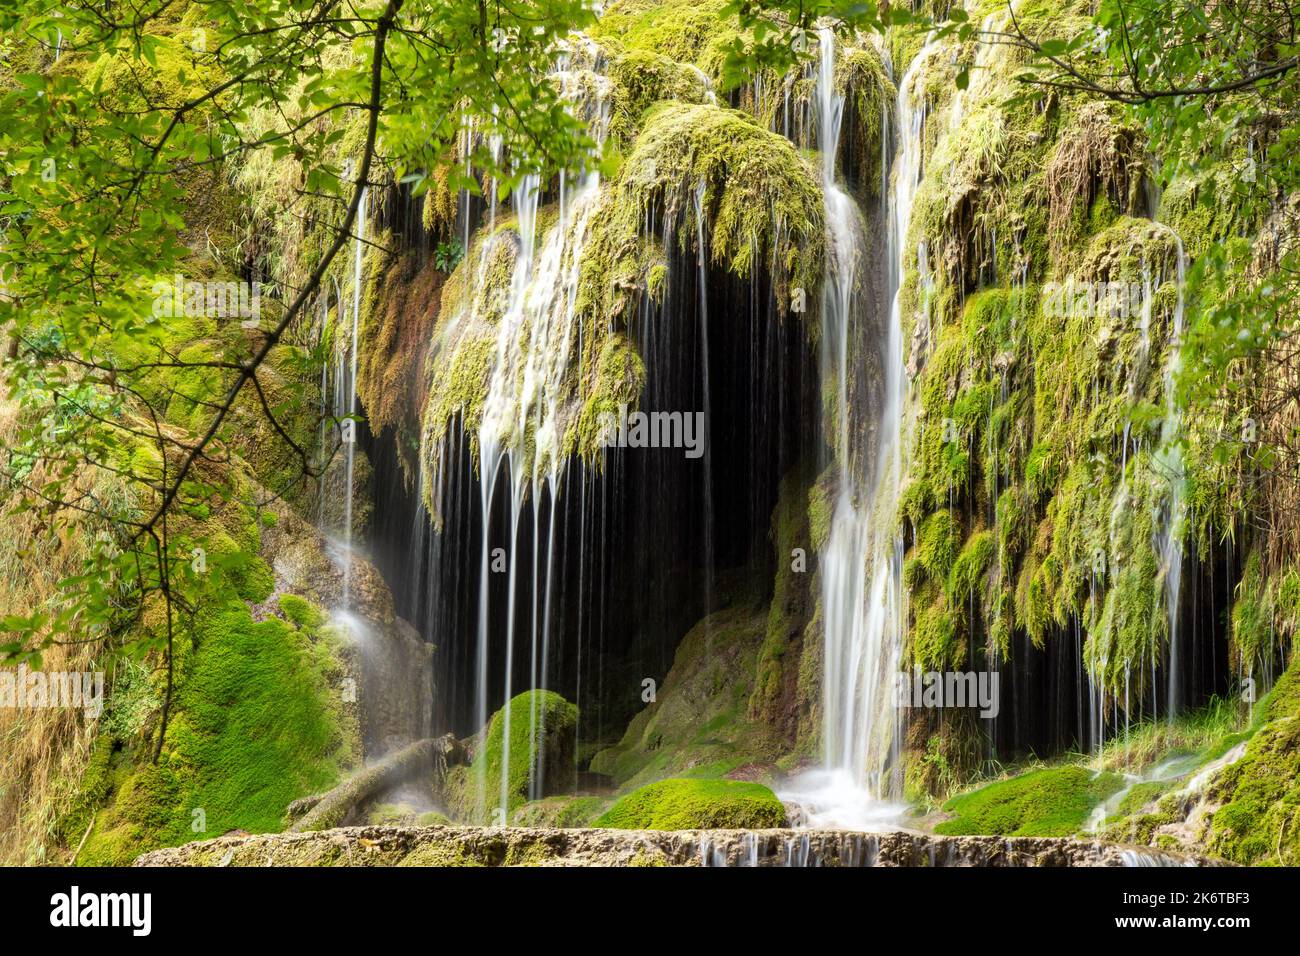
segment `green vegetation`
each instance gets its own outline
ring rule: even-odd
[[[727,44],[737,35],[721,16],[725,5],[723,0],[618,0],[605,10],[592,32],[601,43],[616,50],[625,49],[631,52],[661,55],[681,65],[693,67],[714,83],[722,82]]]
[[[983,787],[949,800],[942,809],[957,816],[937,825],[935,832],[948,835],[991,834],[1014,836],[1068,836],[1080,830],[1094,807],[1119,790],[1123,784],[1121,776],[1107,772],[1097,773],[1077,765],[1037,770]]]
[[[780,827],[785,824],[785,808],[770,789],[760,784],[722,780],[668,779],[642,787],[623,797],[595,821],[594,826],[621,829],[669,830],[706,828],[753,829]]]
[[[558,796],[530,802],[520,807],[512,817],[511,824],[516,826],[570,828],[591,826],[594,820],[602,814],[611,802],[607,797],[588,796]]]
[[[1180,714],[1174,719],[1147,720],[1133,726],[1104,745],[1096,764],[1099,769],[1138,774],[1159,763],[1176,758],[1186,758],[1190,764],[1198,765],[1218,756],[1241,739],[1245,717],[1245,706],[1233,700],[1214,698],[1204,707]]]
[[[123,865],[145,850],[215,836],[234,829],[272,833],[282,829],[284,810],[293,799],[330,788],[361,755],[355,720],[344,712],[338,685],[345,674],[335,652],[313,628],[295,629],[275,617],[255,623],[245,607],[234,604],[205,616],[196,628],[196,645],[177,662],[176,710],[162,754],[156,765],[140,752],[140,737],[121,732],[136,724],[109,724],[97,745],[103,777],[90,776],[83,787],[94,823],[77,862],[84,865]],[[116,714],[124,703],[139,693],[131,687],[116,686],[108,706]],[[68,820],[69,837],[86,818]]]
[[[317,390],[352,354],[368,432],[394,434],[401,466],[435,520],[446,441],[460,428],[475,459],[486,420],[523,474],[556,474],[572,458],[600,470],[602,421],[646,393],[648,335],[677,320],[678,266],[699,264],[705,290],[745,291],[770,322],[795,322],[815,353],[828,248],[815,125],[817,28],[833,29],[844,125],[836,166],[873,239],[857,273],[863,297],[883,298],[885,149],[912,131],[884,132],[909,63],[925,165],[907,224],[899,304],[907,390],[898,513],[879,517],[903,537],[905,666],[943,670],[1023,663],[1020,655],[1081,635],[1084,665],[1107,710],[1150,699],[1171,655],[1164,533],[1230,596],[1228,670],[1238,678],[1269,675],[1300,624],[1300,530],[1294,445],[1300,289],[1300,109],[1289,9],[1260,2],[1172,9],[1152,1],[1022,0],[1011,19],[1002,0],[971,5],[617,0],[598,15],[585,0],[544,0],[492,9],[445,0],[310,5],[140,0],[121,23],[83,6],[19,0],[0,12],[0,347],[5,348],[0,394],[0,666],[89,668],[110,674],[108,704],[97,726],[81,715],[0,715],[0,856],[122,864],[144,849],[226,832],[280,830],[290,801],[328,788],[361,760],[357,714],[339,692],[355,653],[327,623],[329,561],[304,519],[342,490],[332,421]],[[548,691],[515,696],[472,743],[473,763],[447,773],[445,800],[454,819],[552,826],[773,826],[785,813],[760,780],[813,754],[819,738],[821,608],[815,556],[829,538],[839,470],[863,452],[810,441],[805,459],[784,476],[770,527],[776,570],[734,569],[745,581],[682,638],[656,697],[618,738],[591,742],[590,770],[612,777],[621,799],[575,794],[577,707]],[[1293,664],[1244,730],[1231,699],[1170,721],[1136,724],[1087,766],[1044,766],[951,798],[939,833],[1071,834],[1131,775],[1177,755],[1199,765],[1239,747],[1201,797],[1167,781],[1139,783],[1115,801],[1108,834],[1160,844],[1190,833],[1227,860],[1265,864],[1300,863],[1300,694]],[[918,720],[903,729],[907,797],[940,800],[983,771],[977,724]],[[175,305],[164,289],[176,277],[221,288],[256,277],[262,296],[256,317]],[[550,237],[563,265],[547,316],[508,311]],[[1061,286],[1140,288],[1135,310],[1099,311]],[[353,462],[354,533],[366,526],[369,461]],[[447,818],[380,803],[369,819],[440,824]],[[597,169],[600,183],[579,209],[551,200]],[[531,224],[517,190],[528,180],[545,201]],[[807,389],[825,399],[857,387],[829,376]],[[366,595],[393,624],[393,600],[377,581]],[[855,342],[849,363],[877,372]]]
[[[494,812],[500,807],[501,795],[505,794],[507,819],[527,801],[534,784],[546,795],[570,792],[573,786],[576,766],[574,750],[578,718],[577,708],[555,692],[536,690],[519,694],[492,716],[483,739],[470,766],[453,768],[446,779],[444,796],[452,817],[465,822],[499,822]]]
[[[796,470],[783,478],[778,502],[772,516],[769,534],[775,556],[776,573],[765,634],[756,665],[757,672],[748,705],[748,718],[781,729],[788,739],[811,736],[798,706],[799,695],[798,678],[806,643],[815,644],[821,635],[807,632],[814,599],[808,570],[811,503],[806,477]]]
[[[631,144],[640,130],[642,119],[648,108],[661,101],[677,101],[687,103],[703,103],[708,90],[706,77],[695,67],[681,63],[660,52],[634,49],[613,57],[609,67],[609,76],[613,89],[612,96],[614,103],[609,134],[624,145]]]
[[[1240,864],[1295,865],[1300,862],[1300,831],[1295,822],[1300,810],[1300,666],[1294,658],[1290,667],[1258,707],[1254,732],[1241,759],[1229,765],[1210,785],[1209,799],[1222,804],[1212,816],[1207,847],[1212,851]]]
[[[722,777],[744,764],[775,759],[781,748],[775,727],[748,719],[759,649],[765,639],[770,616],[766,608],[739,607],[720,611],[698,623],[679,644],[671,670],[658,689],[655,701],[636,714],[619,743],[594,755],[589,769],[611,776],[624,790],[667,777]]]

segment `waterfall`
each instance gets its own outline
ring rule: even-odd
[[[828,264],[822,304],[822,380],[835,382],[834,419],[824,424],[839,464],[837,490],[830,533],[822,558],[822,595],[825,624],[823,757],[826,768],[842,771],[851,787],[865,787],[878,796],[880,762],[868,769],[867,760],[873,726],[882,715],[877,694],[886,638],[875,612],[884,610],[875,587],[882,579],[873,574],[868,595],[868,565],[874,565],[872,514],[860,499],[861,477],[857,472],[852,442],[854,419],[850,385],[850,354],[856,318],[864,304],[856,291],[865,253],[862,220],[855,203],[835,182],[835,165],[844,99],[834,89],[834,34],[823,29],[820,40],[820,64],[817,87],[822,175],[828,237]],[[879,451],[889,452],[883,432]],[[880,410],[882,426],[889,415],[888,408]]]
[[[1160,446],[1157,458],[1160,471],[1167,475],[1170,487],[1168,502],[1157,517],[1157,547],[1163,575],[1163,593],[1168,621],[1168,685],[1167,716],[1172,722],[1179,709],[1180,668],[1179,653],[1179,613],[1185,513],[1182,455],[1178,443],[1181,426],[1181,414],[1176,395],[1177,377],[1181,368],[1181,351],[1185,304],[1186,255],[1181,238],[1175,234],[1177,295],[1170,335],[1170,352],[1164,372],[1165,414],[1161,429]]]
[[[890,311],[882,342],[860,342],[863,313],[871,306],[857,290],[865,255],[862,216],[854,201],[835,182],[835,166],[844,96],[835,91],[834,35],[822,29],[817,87],[822,174],[828,234],[828,265],[823,298],[822,381],[835,383],[834,417],[823,425],[836,458],[838,479],[830,533],[821,557],[824,628],[823,689],[823,769],[796,783],[787,796],[805,805],[811,823],[870,829],[889,824],[899,809],[884,801],[898,795],[888,776],[894,758],[896,725],[892,688],[901,659],[905,610],[901,576],[903,544],[894,526],[902,471],[901,444],[905,386],[899,292],[909,261],[906,238],[913,199],[921,178],[924,101],[917,88],[921,65],[932,46],[927,42],[899,85],[895,116],[898,133],[893,182],[886,199]],[[865,433],[848,384],[856,347],[879,350],[884,377],[879,407],[868,410],[875,418],[875,443],[866,456],[854,447],[855,436]]]
[[[527,175],[512,196],[519,246],[505,309],[497,328],[494,358],[479,432],[482,526],[476,664],[476,704],[479,727],[488,723],[490,688],[491,577],[499,569],[492,543],[498,481],[505,481],[509,514],[506,525],[506,583],[503,721],[511,726],[514,670],[517,644],[518,601],[529,598],[529,690],[546,688],[551,636],[549,623],[556,539],[555,524],[564,463],[563,439],[573,413],[565,386],[581,329],[576,307],[579,273],[592,216],[599,204],[600,178],[594,167],[577,176],[576,189],[570,190],[567,177],[561,177],[558,219],[536,249],[537,220],[542,184],[536,175]],[[527,595],[521,594],[518,574],[521,527],[528,507],[532,510],[532,575]],[[508,730],[503,736],[497,823],[504,824],[509,801],[511,742]],[[603,86],[598,86],[591,127],[598,144],[603,140],[608,118]],[[530,776],[530,797],[541,797],[541,767],[533,767]],[[530,713],[530,740],[535,738],[538,717],[535,700]],[[478,785],[484,810],[489,782],[480,778]],[[568,92],[575,92],[565,71],[556,74]],[[550,505],[543,523],[543,504]]]
[[[349,347],[350,359],[346,382],[348,418],[343,427],[346,460],[345,475],[343,529],[344,536],[343,565],[342,611],[346,616],[350,611],[353,538],[354,474],[356,443],[356,416],[358,412],[357,381],[358,341],[359,317],[362,299],[363,265],[366,223],[366,208],[367,190],[363,186],[358,206],[354,234],[353,293]]]

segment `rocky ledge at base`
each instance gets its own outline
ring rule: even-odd
[[[135,866],[723,866],[1040,867],[1081,866],[1217,866],[1223,863],[1210,857],[1065,838],[977,836],[940,836],[903,831],[883,833],[793,829],[661,831],[594,829],[363,826],[302,833],[227,836],[149,852],[136,859]]]

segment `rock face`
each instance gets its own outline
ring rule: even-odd
[[[947,837],[908,832],[872,834],[843,831],[774,829],[770,830],[625,831],[598,829],[367,826],[306,833],[229,836],[146,853],[134,861],[136,866],[818,866],[950,867],[1163,866],[1223,865],[1218,861],[1201,855],[1161,853],[1119,845],[1059,838]]]
[[[428,736],[432,726],[432,645],[424,642],[417,631],[395,612],[392,594],[377,568],[358,554],[347,556],[332,548],[315,527],[284,508],[276,525],[264,533],[264,552],[271,558],[280,588],[307,597],[324,609],[335,606],[344,590],[344,560],[350,560],[350,615],[334,621],[345,640],[351,670],[357,681],[357,708],[361,717],[364,752],[368,759],[382,757]]]

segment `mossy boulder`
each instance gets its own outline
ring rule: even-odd
[[[631,50],[613,57],[608,68],[614,101],[610,133],[618,141],[631,141],[639,130],[641,118],[649,107],[658,102],[672,100],[690,103],[704,103],[708,93],[708,84],[703,72],[691,65],[678,63],[661,53],[650,50]]]
[[[633,718],[620,742],[593,755],[589,770],[610,776],[625,789],[668,777],[721,777],[745,763],[775,759],[782,747],[776,729],[749,717],[750,699],[754,692],[759,656],[770,624],[767,606],[737,606],[717,612],[699,623],[680,641],[672,666],[658,690],[655,700]]]
[[[537,791],[543,796],[571,792],[576,782],[576,759],[575,754],[578,708],[555,692],[536,690],[518,694],[492,716],[485,733],[476,747],[471,765],[451,768],[444,783],[444,799],[452,816],[459,821],[488,823],[501,822],[498,811],[504,808],[506,820]],[[500,806],[504,787],[505,807]]]
[[[769,270],[779,307],[789,306],[792,288],[803,288],[810,303],[820,285],[825,249],[822,196],[813,167],[787,139],[760,126],[744,113],[710,104],[661,103],[647,110],[634,148],[621,169],[608,215],[602,219],[584,265],[579,297],[597,306],[608,298],[610,278],[628,273],[624,260],[645,258],[644,269],[630,270],[641,289],[656,259],[642,255],[640,240],[647,210],[658,209],[664,220],[680,223],[679,240],[694,242],[697,207],[707,220],[707,252],[713,264],[742,279],[759,269]]]
[[[739,781],[674,778],[647,785],[623,797],[594,822],[593,826],[617,829],[675,830],[682,829],[758,829],[784,827],[786,821],[785,807],[769,788],[760,784]]]
[[[1037,770],[995,783],[953,798],[942,809],[957,816],[936,826],[936,833],[951,835],[994,834],[1012,836],[1067,836],[1080,831],[1095,807],[1123,787],[1123,777],[1109,772],[1097,773],[1081,766],[1064,766]]]
[[[679,64],[695,66],[713,82],[721,82],[728,45],[737,38],[738,33],[732,21],[721,15],[725,5],[724,0],[619,0],[606,8],[591,32],[604,47],[614,50],[647,51],[662,55]]]

